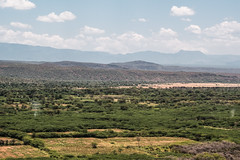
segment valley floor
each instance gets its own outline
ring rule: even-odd
[[[194,83],[145,84],[125,88],[123,87],[117,88],[113,86],[88,86],[87,84],[65,83],[30,83],[0,83],[0,159],[25,159],[45,160],[56,159],[63,159],[96,160],[101,159],[132,160],[178,159],[191,160],[195,159],[204,160],[204,158],[221,160],[228,159],[238,160],[240,155],[240,89],[239,84],[207,83],[192,84]]]

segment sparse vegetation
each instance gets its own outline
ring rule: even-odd
[[[240,78],[239,74],[229,73],[213,73],[191,72],[177,72],[151,71],[137,70],[133,68],[132,70],[127,70],[123,68],[104,68],[99,67],[95,68],[80,66],[74,64],[64,65],[59,65],[52,63],[33,64],[25,63],[19,63],[15,62],[13,63],[9,62],[5,62],[0,65],[0,76],[1,76],[0,80],[5,81],[21,81],[27,81],[31,82],[36,80],[41,81],[56,81],[60,82],[64,81],[73,82],[86,81],[87,84],[92,83],[92,81],[96,81],[102,84],[106,83],[111,84],[119,85],[120,83],[125,84],[129,84],[150,83],[206,83],[210,82],[214,83],[218,82],[229,83],[240,83]]]

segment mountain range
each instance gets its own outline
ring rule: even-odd
[[[166,66],[173,66],[196,67],[203,67],[226,68],[240,68],[240,56],[234,55],[206,55],[201,52],[197,51],[186,51],[182,50],[174,54],[149,51],[140,52],[125,54],[112,54],[104,52],[84,51],[75,50],[67,49],[58,49],[49,47],[45,47],[25,45],[20,44],[0,43],[0,60],[23,61],[43,61],[52,62],[67,61],[84,62],[99,63],[104,64],[125,62],[134,61],[145,61],[153,63],[160,64]]]

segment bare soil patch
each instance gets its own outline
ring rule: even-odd
[[[148,88],[175,88],[188,87],[186,88],[202,87],[207,87],[211,88],[216,87],[240,87],[240,84],[220,83],[169,83],[165,84],[152,84],[144,85],[140,85],[137,87]]]
[[[194,87],[201,88],[212,88],[219,87],[217,88],[226,87],[240,87],[240,84],[238,83],[164,83],[160,84],[141,84],[137,86],[120,86],[115,88],[130,88],[134,87],[141,88],[160,88],[164,89],[173,88],[184,88],[182,87],[191,88],[196,88]]]

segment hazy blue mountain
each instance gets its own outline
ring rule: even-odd
[[[105,61],[113,61],[107,59],[113,57],[111,54],[102,52],[86,52],[76,50],[64,49],[57,49],[49,47],[45,47],[33,46],[17,44],[0,43],[0,59],[3,60],[27,61],[47,61],[51,62],[62,61],[69,61],[90,62],[97,62],[102,63]]]
[[[83,51],[66,49],[57,49],[48,47],[44,47],[24,45],[18,44],[0,43],[0,60],[30,61],[45,61],[49,62],[68,61],[82,62],[99,63],[105,64],[114,63],[134,61],[145,61],[149,62],[163,65],[178,66],[206,67],[234,68],[240,68],[240,56],[226,55],[206,55],[201,52],[197,51],[179,51],[178,53],[172,54],[156,52],[149,51],[132,53],[126,54],[125,55],[119,54],[116,55],[104,52]]]

